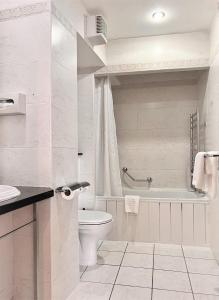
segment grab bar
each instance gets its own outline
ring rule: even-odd
[[[123,173],[125,173],[132,181],[137,182],[142,182],[151,183],[153,181],[152,177],[148,177],[145,179],[136,179],[131,175],[128,173],[128,169],[127,167],[123,167],[122,169]]]

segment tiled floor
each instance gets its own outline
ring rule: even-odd
[[[82,268],[81,273],[81,281],[74,294],[73,300],[136,300],[219,300],[219,267],[212,255],[210,249],[206,248],[194,247],[175,245],[140,243],[115,242],[111,241],[104,241],[100,246],[98,252],[98,264],[93,267]]]

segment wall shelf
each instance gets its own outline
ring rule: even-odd
[[[91,73],[95,72],[106,65],[104,63],[101,59],[95,52],[93,49],[85,39],[84,40],[80,34],[77,34],[77,49],[78,69],[78,73],[80,74]]]

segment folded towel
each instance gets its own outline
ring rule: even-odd
[[[193,176],[193,180],[192,183],[196,188],[201,190],[205,190],[205,159],[204,154],[205,156],[206,152],[200,152],[196,155],[195,160]]]
[[[129,213],[138,214],[139,208],[139,203],[140,197],[136,195],[126,195],[125,198],[125,209],[126,213]]]
[[[206,187],[205,190],[208,194],[210,198],[210,199],[214,199],[216,197],[218,182],[218,158],[212,157],[206,157],[205,162],[206,183]],[[219,155],[219,152],[213,151],[207,153],[210,154],[214,154]]]

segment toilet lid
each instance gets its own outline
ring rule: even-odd
[[[108,213],[100,211],[86,210],[79,210],[78,216],[80,225],[95,225],[104,224],[109,222],[112,221],[112,215]]]

